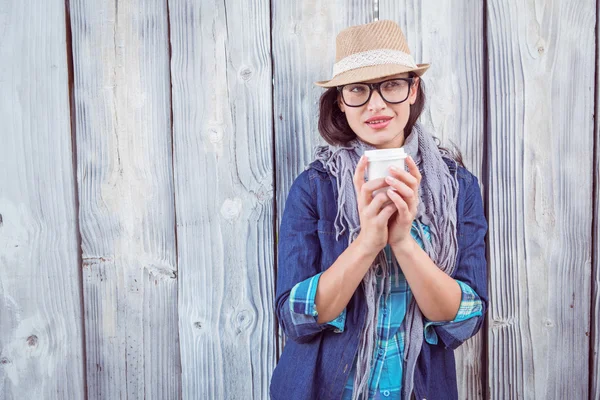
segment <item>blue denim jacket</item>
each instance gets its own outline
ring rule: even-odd
[[[362,284],[358,287],[347,306],[346,328],[343,333],[335,333],[332,326],[326,323],[320,324],[313,320],[300,323],[292,320],[288,301],[290,292],[295,284],[327,269],[347,247],[348,239],[347,232],[336,241],[334,222],[337,211],[337,188],[334,177],[328,174],[319,162],[315,161],[296,178],[289,192],[281,224],[278,245],[278,270],[275,307],[279,323],[288,339],[280,359],[273,373],[270,388],[272,400],[337,400],[341,398],[359,344],[360,332],[365,321],[366,305]],[[414,394],[417,399],[458,399],[454,353],[456,348],[481,328],[488,303],[487,284],[487,268],[485,256],[485,238],[487,227],[477,178],[464,168],[456,165],[452,160],[445,160],[452,173],[458,168],[459,192],[457,206],[457,236],[458,244],[457,265],[452,277],[468,284],[479,296],[483,303],[483,315],[472,319],[476,329],[468,328],[468,334],[441,326],[434,327],[439,339],[437,346],[424,341],[417,363],[414,381]]]

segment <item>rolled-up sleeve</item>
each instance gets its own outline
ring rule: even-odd
[[[466,185],[463,215],[458,230],[458,251],[456,268],[453,277],[461,286],[462,294],[461,306],[454,321],[442,323],[426,323],[425,333],[428,343],[436,342],[438,337],[445,347],[455,349],[479,331],[483,323],[488,304],[487,275],[487,262],[485,256],[485,236],[488,228],[484,213],[483,204],[477,177],[471,176],[470,185]]]
[[[454,338],[464,341],[473,336],[475,329],[477,329],[477,317],[482,316],[483,304],[476,292],[465,283],[457,280],[462,292],[461,302],[456,317],[451,321],[426,321],[424,329],[424,334],[427,342],[434,345],[438,344],[438,337],[434,327],[444,327],[447,333],[451,333]]]
[[[290,295],[294,286],[320,273],[321,249],[318,234],[318,213],[308,170],[304,170],[295,180],[290,189],[282,218],[278,240],[278,258],[276,300],[276,314],[283,331],[288,338],[299,343],[306,343],[326,329],[338,329],[328,323],[317,324],[315,316],[305,315],[300,301],[297,312],[293,312],[297,307],[290,303]]]
[[[319,280],[322,273],[318,274],[295,285],[290,292],[289,302],[292,320],[295,325],[310,324],[317,321],[318,313],[315,302],[317,289]],[[344,331],[346,315],[345,309],[333,320],[326,323],[333,327],[335,333],[340,333]]]

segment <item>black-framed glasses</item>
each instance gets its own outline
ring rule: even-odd
[[[354,83],[341,86],[337,88],[341,95],[344,104],[350,107],[359,107],[369,102],[372,95],[373,89],[377,91],[384,101],[391,104],[398,104],[406,101],[409,95],[411,86],[414,82],[412,78],[398,78],[386,80],[375,83]]]

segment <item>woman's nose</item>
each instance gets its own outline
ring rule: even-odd
[[[380,110],[385,108],[386,107],[386,103],[378,92],[377,90],[373,90],[371,97],[368,103],[368,109],[371,111]]]

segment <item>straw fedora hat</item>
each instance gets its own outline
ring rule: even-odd
[[[375,79],[406,72],[413,72],[420,76],[429,68],[430,64],[416,64],[411,54],[405,37],[401,29],[393,20],[379,20],[371,23],[349,27],[341,31],[336,37],[336,61],[333,68],[333,78],[327,81],[319,81],[314,84],[323,87],[332,87]]]

